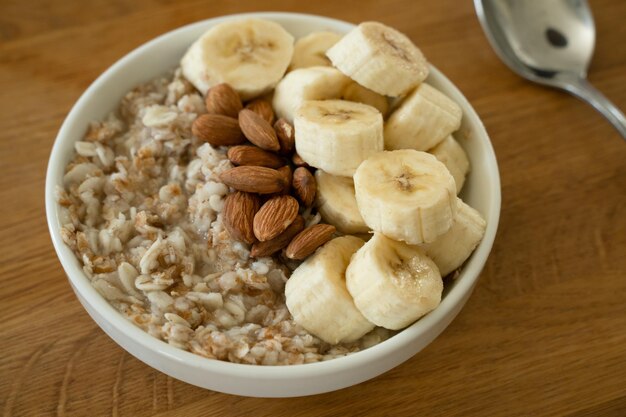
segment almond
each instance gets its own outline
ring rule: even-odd
[[[264,119],[270,124],[274,123],[275,117],[274,112],[272,106],[269,101],[262,99],[255,99],[247,104],[244,108],[251,110],[259,115]]]
[[[315,251],[319,247],[331,239],[332,235],[336,230],[334,226],[326,224],[316,224],[305,229],[294,237],[294,238],[285,249],[285,256],[290,259],[303,260]]]
[[[279,118],[274,125],[274,129],[276,133],[280,146],[280,152],[285,155],[291,154],[295,148],[295,131],[293,126],[289,122],[282,118]]]
[[[293,237],[301,231],[304,227],[305,222],[302,216],[297,216],[296,218],[283,233],[274,238],[267,241],[253,243],[251,250],[250,255],[255,258],[268,256],[272,255],[289,244]]]
[[[286,165],[278,169],[278,170],[283,176],[285,182],[286,182],[287,186],[284,188],[283,193],[285,194],[289,194],[293,177],[292,172],[292,168],[287,165]]]
[[[227,83],[221,83],[210,88],[205,99],[206,108],[209,114],[218,114],[234,118],[237,118],[239,112],[243,107],[239,96],[235,90]]]
[[[294,153],[294,154],[292,157],[292,161],[295,166],[300,167],[307,167],[308,169],[309,165],[296,153]]]
[[[237,191],[226,196],[222,212],[223,216],[223,222],[226,229],[234,239],[251,244],[255,242],[256,240],[253,230],[253,222],[255,215],[259,209],[260,205],[259,197],[254,194]]]
[[[306,167],[297,167],[293,174],[292,186],[295,194],[305,207],[308,207],[312,205],[315,198],[316,190],[317,192],[316,182],[314,177]]]
[[[239,191],[249,192],[263,194],[270,194],[283,191],[289,184],[285,182],[285,178],[283,174],[277,170],[265,167],[255,166],[240,166],[224,171],[219,175],[223,183]]]
[[[276,134],[272,126],[262,117],[253,111],[248,109],[242,109],[239,114],[239,125],[246,138],[251,142],[262,149],[272,151],[278,151],[280,147]]]
[[[254,217],[253,226],[254,234],[258,240],[262,242],[267,241],[276,237],[286,230],[289,225],[293,222],[298,214],[299,205],[296,199],[288,195],[284,195],[274,197],[264,203]]]
[[[266,151],[254,146],[249,146],[242,145],[238,146],[234,146],[228,149],[227,154],[229,160],[234,164],[240,166],[245,165],[262,166],[276,169],[284,165],[284,160],[276,154]]]
[[[199,140],[207,142],[214,146],[228,146],[241,144],[245,142],[245,138],[236,119],[227,116],[216,114],[205,114],[198,117],[194,122],[192,126],[192,132]]]

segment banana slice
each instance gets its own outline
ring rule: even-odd
[[[247,19],[243,20],[232,20],[221,23],[208,30],[192,45],[181,60],[182,74],[204,95],[211,86],[221,83],[228,83],[237,91],[243,101],[249,100],[270,91],[283,76],[291,60],[293,52],[293,36],[277,23],[260,19]]]
[[[340,100],[323,100],[319,101],[305,101],[297,110],[294,121],[296,151],[305,162],[314,167],[322,169],[330,174],[344,176],[352,176],[362,161],[383,149],[383,122],[382,115],[373,107],[359,103]]]
[[[440,302],[443,289],[442,278],[436,265],[419,247],[392,240],[379,233],[375,233],[373,237],[355,253],[346,271],[346,284],[357,308],[369,321],[379,326],[394,330],[402,329],[438,306]]]
[[[368,89],[355,82],[350,82],[346,88],[342,96],[342,99],[350,101],[358,102],[369,105],[376,108],[385,117],[389,109],[389,103],[387,97],[383,96]]]
[[[456,188],[454,179],[445,166],[433,156],[427,153],[413,150],[381,151],[360,164],[354,176],[355,193],[359,210],[365,222],[372,230],[380,232],[393,239],[413,244],[432,242],[450,229],[456,210]]]
[[[394,97],[403,95],[415,87],[427,77],[429,71],[427,62],[420,50],[403,34],[394,29],[377,22],[364,22],[357,26],[332,47],[326,53],[335,67],[348,76],[363,86],[380,94]]]
[[[320,169],[315,172],[315,177],[317,186],[316,203],[318,210],[325,222],[336,227],[339,232],[346,234],[355,234],[366,233],[370,230],[364,221],[359,211],[356,201],[353,178],[347,177],[342,177],[329,174]]]
[[[334,239],[327,243],[314,254],[294,270],[285,287],[286,305],[297,323],[316,336],[328,343],[333,344],[357,340],[375,327],[366,319],[355,306],[351,296],[346,288],[345,277],[345,272],[352,256],[364,243],[361,239],[351,236],[342,236]]]
[[[469,206],[460,199],[456,199],[458,203],[457,212],[450,230],[431,243],[420,245],[426,253],[437,265],[442,275],[445,276],[452,272],[463,264],[481,241],[486,229],[486,222],[478,211]]]
[[[425,151],[435,146],[453,132],[459,128],[462,116],[462,110],[456,103],[430,85],[423,83],[403,100],[399,106],[389,117],[385,125],[385,148],[390,150],[401,149],[413,149]]]
[[[332,32],[323,31],[321,32],[314,32],[295,41],[293,56],[289,68],[290,71],[295,69],[316,66],[331,66],[330,60],[326,56],[326,51],[341,39],[343,36]]]
[[[464,184],[466,176],[469,171],[470,163],[466,154],[460,144],[456,141],[452,135],[448,135],[443,141],[427,152],[433,155],[446,166],[454,178],[455,179],[457,194],[460,192]]]
[[[278,118],[283,118],[292,123],[294,118],[295,112],[302,103],[307,100],[313,100],[336,99],[340,97],[345,89],[346,85],[350,82],[349,78],[336,69],[331,67],[318,67],[305,68],[297,69],[287,74],[278,84],[275,89],[272,104]]]

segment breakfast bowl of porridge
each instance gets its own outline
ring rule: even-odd
[[[406,35],[375,21],[356,25],[322,17],[285,13],[252,13],[205,20],[163,35],[129,53],[100,76],[79,99],[63,123],[52,150],[46,180],[46,212],[54,247],[76,296],[95,322],[120,346],[150,366],[180,380],[212,390],[239,395],[273,397],[308,395],[340,389],[373,378],[415,355],[447,327],[470,295],[493,245],[500,211],[499,172],[491,143],[475,111],[454,85],[430,63]]]

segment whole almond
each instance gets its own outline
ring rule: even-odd
[[[264,119],[271,125],[274,121],[275,117],[274,112],[272,106],[270,102],[264,99],[256,99],[246,104],[245,108],[251,110],[259,115]]]
[[[295,131],[293,126],[289,122],[282,118],[279,118],[274,125],[274,129],[276,133],[280,146],[280,153],[286,155],[290,154],[294,151],[295,147]]]
[[[281,148],[277,138],[276,133],[271,125],[262,117],[253,111],[248,109],[244,109],[240,111],[238,118],[240,127],[246,138],[251,142],[264,150],[277,151]]]
[[[241,100],[236,91],[227,83],[221,83],[210,88],[207,93],[205,100],[206,110],[211,114],[218,114],[228,116],[237,119],[239,111],[243,108]]]
[[[334,226],[326,224],[316,224],[305,229],[294,237],[294,238],[285,249],[285,256],[290,259],[303,260],[315,251],[319,247],[331,239],[332,235],[336,230]]]
[[[219,114],[205,114],[198,117],[192,125],[192,132],[199,140],[207,142],[214,146],[229,146],[241,144],[245,142],[245,137],[241,130],[237,119]]]
[[[302,216],[297,216],[296,218],[283,233],[272,239],[262,242],[256,242],[252,245],[250,255],[255,258],[268,256],[272,255],[289,244],[293,237],[301,231],[304,227],[305,222]]]
[[[312,205],[317,191],[316,182],[314,177],[306,167],[297,167],[293,174],[292,186],[295,194],[305,207],[308,207]]]
[[[274,197],[264,203],[254,217],[253,226],[254,234],[259,241],[267,241],[276,237],[286,230],[289,225],[293,222],[298,214],[299,205],[296,199],[287,195],[283,195]]]
[[[256,240],[253,230],[253,222],[255,215],[260,207],[259,197],[255,194],[237,191],[226,196],[222,212],[223,216],[223,223],[225,228],[234,239],[251,244],[255,242]]]
[[[239,191],[249,192],[261,194],[270,194],[283,191],[288,185],[283,174],[277,170],[265,167],[255,166],[240,166],[221,172],[220,177],[223,183]]]
[[[296,153],[294,153],[292,157],[292,161],[295,166],[298,167],[307,167],[308,169],[309,165]]]
[[[240,166],[250,165],[267,167],[276,169],[284,165],[284,160],[279,156],[273,153],[261,149],[255,146],[250,146],[240,145],[238,146],[234,146],[228,149],[227,154],[229,160],[234,164]]]

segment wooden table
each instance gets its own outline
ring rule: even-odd
[[[567,95],[530,84],[510,72],[496,57],[481,31],[470,2],[413,0],[343,2],[335,1],[302,2],[249,0],[176,2],[172,0],[93,0],[78,2],[35,0],[27,2],[4,0],[0,3],[0,239],[0,343],[0,408],[5,416],[57,415],[280,416],[407,415],[626,415],[626,142],[589,106]],[[263,10],[283,10],[320,14],[350,21],[379,20],[406,32],[422,49],[430,60],[458,85],[482,117],[492,139],[500,166],[503,196],[501,222],[495,246],[475,292],[460,315],[438,339],[406,363],[368,382],[330,394],[291,399],[252,399],[211,392],[180,382],[148,367],[115,344],[91,320],[73,295],[51,244],[45,221],[43,194],[46,163],[55,135],[68,111],[87,86],[112,63],[137,46],[162,33],[197,20],[230,13]],[[597,45],[590,80],[622,109],[626,109],[626,2],[614,0],[592,0],[597,27]]]

